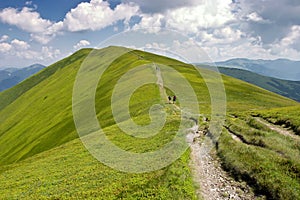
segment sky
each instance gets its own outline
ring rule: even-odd
[[[288,58],[294,60],[300,60],[300,0],[294,0],[192,0],[84,0],[34,0],[30,1],[22,0],[0,0],[0,68],[11,67],[25,67],[35,63],[49,65],[73,53],[82,48],[98,47],[100,43],[125,31],[129,32],[141,29],[156,35],[162,30],[166,29],[178,32],[184,35],[187,40],[174,40],[168,45],[169,50],[193,53],[191,45],[198,45],[214,62],[233,58],[266,59]],[[145,44],[149,47],[166,48],[164,44],[156,42]],[[191,62],[204,62],[199,57]],[[129,39],[123,36],[124,41]]]

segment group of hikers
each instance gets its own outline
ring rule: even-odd
[[[174,94],[173,98],[170,96],[168,96],[169,103],[175,103],[176,101],[176,96]]]

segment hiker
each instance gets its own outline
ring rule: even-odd
[[[171,103],[171,96],[168,96],[169,103]]]
[[[176,101],[176,96],[173,96],[173,103],[177,102]]]

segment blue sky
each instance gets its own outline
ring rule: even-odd
[[[254,59],[266,59],[287,58],[300,61],[300,2],[296,0],[282,0],[274,2],[273,0],[171,0],[113,0],[109,1],[99,0],[44,0],[40,1],[36,0],[29,1],[21,0],[1,0],[0,5],[0,68],[9,67],[24,67],[34,63],[39,63],[48,65],[84,47],[97,47],[99,43],[116,34],[125,31],[131,31],[141,28],[157,34],[161,29],[170,29],[187,35],[187,40],[175,41],[167,46],[161,43],[146,44],[151,47],[171,49],[185,52],[192,48],[191,45],[198,45],[210,56],[213,61],[218,61],[238,57],[242,57]],[[204,61],[196,59],[192,62],[200,62]]]

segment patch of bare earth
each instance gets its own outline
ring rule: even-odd
[[[277,125],[272,124],[261,118],[255,118],[258,122],[265,125],[270,129],[274,131],[278,132],[278,133],[288,137],[290,137],[296,140],[300,140],[300,137],[294,134],[293,131],[287,129]]]
[[[197,192],[198,196],[206,200],[215,200],[228,199],[243,200],[258,199],[253,192],[249,186],[244,182],[239,182],[234,180],[227,172],[222,169],[220,162],[217,156],[215,150],[210,146],[209,141],[203,142],[197,141],[196,138],[200,136],[200,133],[195,132],[193,140],[189,139],[191,150],[191,161],[190,165],[193,173],[195,182],[200,186]],[[190,139],[192,134],[189,134]]]

